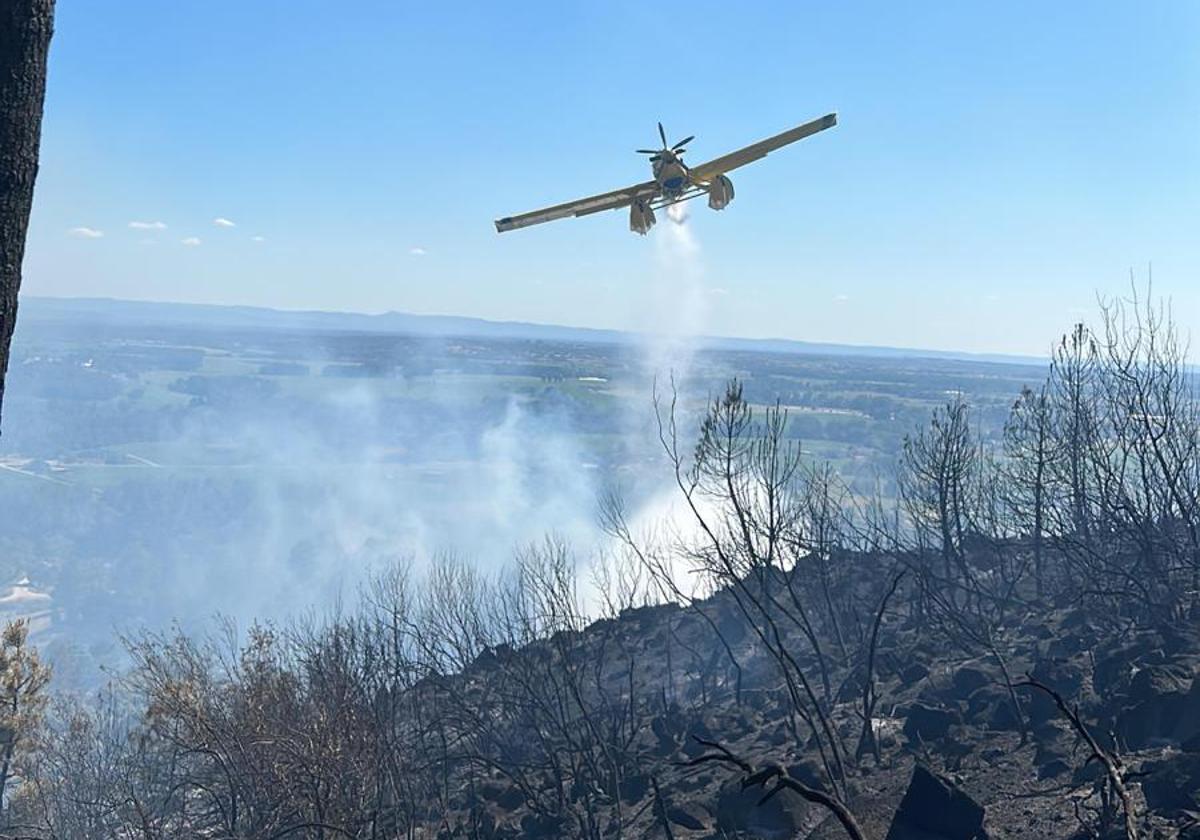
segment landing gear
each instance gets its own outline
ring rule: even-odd
[[[725,175],[717,175],[710,182],[708,186],[708,206],[714,210],[722,210],[734,197],[734,191],[732,183]]]
[[[643,235],[647,234],[656,222],[654,211],[644,199],[637,199],[631,204],[630,213],[630,228],[633,232]]]

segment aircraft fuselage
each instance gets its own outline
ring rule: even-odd
[[[679,199],[689,186],[689,179],[687,173],[677,161],[672,158],[659,160],[652,163],[653,176],[663,197],[672,200]]]

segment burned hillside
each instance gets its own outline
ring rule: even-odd
[[[690,424],[666,393],[656,403],[661,440],[684,516],[650,529],[632,521],[618,494],[605,500],[602,519],[613,548],[582,572],[568,544],[553,538],[529,544],[507,573],[491,577],[448,555],[421,572],[402,562],[377,573],[355,609],[331,617],[197,638],[181,633],[131,637],[132,670],[98,702],[63,703],[25,717],[10,744],[14,770],[7,824],[30,837],[789,838],[967,838],[1190,837],[1200,827],[1200,402],[1177,337],[1159,309],[1136,303],[1108,308],[1101,330],[1075,329],[1058,345],[1044,386],[1017,394],[1001,440],[982,440],[965,400],[954,397],[903,442],[895,474],[896,496],[852,492],[829,466],[807,458],[782,406],[752,406],[735,380]]]

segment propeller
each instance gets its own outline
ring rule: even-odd
[[[654,150],[648,149],[637,149],[635,153],[651,155],[650,162],[657,162],[664,159],[672,159],[683,167],[686,172],[688,168],[680,156],[686,152],[685,146],[695,139],[695,135],[689,136],[673,145],[668,147],[665,130],[661,122],[657,122],[657,126],[663,145],[661,149]]]

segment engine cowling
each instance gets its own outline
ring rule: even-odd
[[[656,222],[655,213],[648,203],[640,199],[631,203],[630,216],[630,228],[633,232],[643,235],[647,234]]]
[[[717,175],[710,182],[708,186],[708,206],[714,210],[722,210],[734,199],[734,189],[731,180],[724,175]]]

